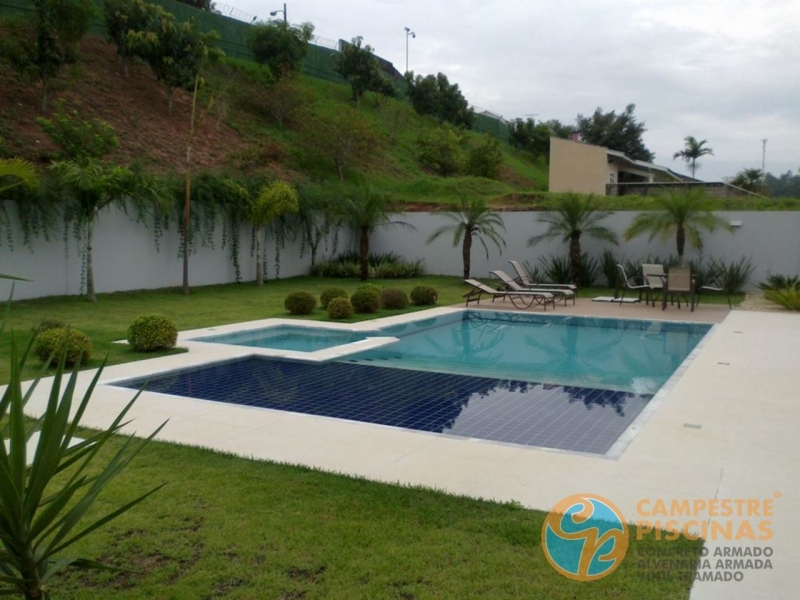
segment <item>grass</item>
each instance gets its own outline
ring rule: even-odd
[[[56,579],[51,587],[52,597],[67,600],[170,598],[178,600],[204,598],[250,599],[263,598],[344,600],[470,598],[492,599],[535,598],[677,600],[687,598],[692,574],[669,572],[673,580],[648,579],[638,567],[638,556],[656,556],[659,548],[698,552],[700,542],[655,540],[651,535],[637,542],[632,531],[627,560],[609,577],[592,583],[573,582],[556,573],[546,561],[540,543],[544,512],[436,492],[377,483],[291,466],[252,461],[206,450],[153,442],[103,495],[98,514],[164,481],[168,484],[143,504],[81,542],[73,555],[98,557],[135,573],[72,572]]]

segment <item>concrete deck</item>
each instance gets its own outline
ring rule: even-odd
[[[145,393],[131,412],[135,420],[127,431],[144,435],[169,418],[158,439],[208,447],[258,459],[284,461],[383,481],[428,486],[470,496],[517,502],[532,508],[548,510],[564,497],[578,493],[598,494],[612,501],[630,522],[644,518],[636,510],[642,500],[773,499],[772,539],[753,542],[708,540],[712,572],[717,562],[713,551],[736,545],[772,549],[771,570],[743,570],[742,582],[697,582],[692,591],[693,600],[773,598],[794,598],[800,554],[800,515],[793,510],[800,495],[800,436],[797,432],[800,424],[800,371],[797,360],[800,320],[798,314],[728,311],[727,306],[702,305],[693,314],[686,309],[602,304],[581,300],[575,307],[559,305],[554,313],[711,322],[719,323],[676,384],[666,392],[659,407],[617,460],[415,432],[375,425]],[[185,341],[199,332],[182,333],[180,344],[191,348],[189,353],[109,367],[82,422],[87,426],[105,427],[132,396],[131,390],[112,387],[104,383],[219,360],[219,346]],[[45,381],[37,390],[29,406],[33,413],[43,409],[49,387]],[[250,349],[230,347],[225,356],[253,354]],[[85,388],[93,372],[82,373],[80,387]],[[485,300],[480,306],[497,309],[502,305]],[[207,331],[215,334],[231,328],[222,327]],[[441,307],[432,312],[439,314],[453,310]],[[681,523],[691,519],[691,515],[677,518]],[[356,327],[375,327],[367,322]],[[710,520],[704,512],[700,521]]]

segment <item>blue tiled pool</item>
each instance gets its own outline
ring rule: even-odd
[[[332,329],[280,326],[231,335],[206,337],[203,341],[289,349],[309,352],[378,335],[390,343],[323,363],[312,363],[260,356],[223,362],[149,378],[148,391],[323,416],[489,440],[600,454],[607,452],[710,329],[708,325],[538,315],[483,311],[462,311],[449,315],[429,318],[360,333]],[[143,378],[116,384],[137,389],[146,382]]]

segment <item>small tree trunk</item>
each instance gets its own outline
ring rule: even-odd
[[[190,294],[189,279],[189,242],[190,230],[191,192],[191,176],[187,165],[186,179],[185,184],[185,194],[183,224],[183,238],[182,242],[183,258],[183,274],[182,291],[184,295]]]
[[[463,275],[465,280],[470,277],[471,263],[471,254],[472,238],[469,232],[465,232],[462,247]]]
[[[173,114],[173,94],[174,90],[173,88],[169,88],[168,93],[168,113],[171,117]]]
[[[679,266],[684,266],[684,260],[685,238],[685,231],[683,226],[678,226],[676,233],[676,241],[678,256]]]
[[[96,297],[93,272],[93,252],[92,248],[93,238],[93,222],[91,219],[87,226],[87,249],[86,264],[87,300],[91,302],[96,302]]]
[[[264,281],[263,274],[263,252],[262,252],[264,228],[262,227],[258,227],[256,233],[256,285],[263,285]]]
[[[369,273],[368,256],[369,258],[369,228],[363,225],[360,229],[360,251],[361,269],[360,279],[364,281],[368,279]]]
[[[579,286],[581,267],[581,256],[580,237],[580,233],[573,233],[570,237],[570,259],[572,270],[573,285]]]

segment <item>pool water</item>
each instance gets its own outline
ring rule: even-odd
[[[367,333],[356,332],[326,328],[285,325],[270,327],[247,331],[207,336],[193,340],[208,343],[219,343],[253,347],[306,352],[313,352],[366,339]]]

